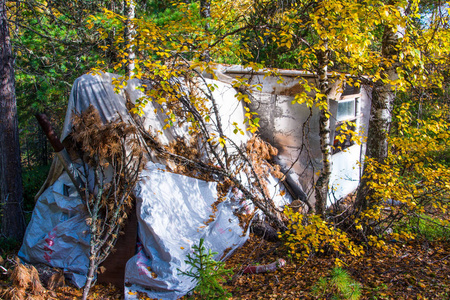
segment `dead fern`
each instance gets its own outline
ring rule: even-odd
[[[248,141],[246,146],[247,154],[251,161],[255,169],[256,173],[264,178],[266,178],[268,174],[271,174],[277,178],[281,179],[285,176],[280,170],[280,166],[276,164],[272,164],[268,163],[273,160],[271,159],[278,154],[278,150],[274,147],[268,143],[264,141],[257,135],[253,135],[251,139]]]

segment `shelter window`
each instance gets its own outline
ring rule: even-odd
[[[351,98],[349,99],[345,99],[338,101],[338,105],[336,119],[336,129],[334,137],[333,146],[333,154],[344,150],[351,146],[355,143],[352,139],[352,135],[347,132],[356,132],[357,126],[357,117],[359,108],[358,106],[359,98]]]
[[[356,118],[356,114],[357,106],[356,108],[357,102],[357,98],[352,98],[354,99],[350,99],[342,100],[338,102],[337,117],[336,116],[337,122],[342,122],[347,121],[350,119],[354,119]]]

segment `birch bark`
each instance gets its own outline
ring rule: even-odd
[[[319,87],[320,92],[322,95],[322,99],[317,100],[322,102],[327,105],[320,110],[319,123],[320,145],[322,157],[322,168],[318,179],[315,186],[315,200],[316,198],[315,207],[316,213],[323,216],[324,215],[327,203],[327,197],[331,172],[331,153],[330,130],[330,116],[328,111],[329,103],[329,80],[327,72],[328,70],[328,45],[326,40],[324,43],[325,50],[321,50],[317,52],[317,57],[319,65],[318,71]]]
[[[366,153],[366,157],[381,162],[387,158],[389,149],[388,138],[392,116],[392,104],[395,96],[395,92],[391,82],[399,77],[396,71],[397,64],[383,64],[385,81],[379,80],[374,83],[371,94],[371,108]],[[382,56],[387,61],[392,61],[394,57],[399,53],[396,48],[401,29],[392,27],[385,25],[382,40]],[[357,197],[357,204],[359,209],[363,211],[370,207],[370,202],[373,193],[368,185],[368,178],[363,175]]]

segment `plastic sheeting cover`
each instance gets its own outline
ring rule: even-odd
[[[163,299],[174,299],[183,295],[196,285],[190,278],[179,275],[177,269],[186,270],[185,256],[192,251],[192,246],[199,243],[200,238],[204,238],[206,248],[219,252],[217,259],[227,250],[234,250],[245,242],[247,236],[239,225],[237,217],[232,213],[238,204],[230,196],[219,205],[212,222],[205,224],[213,213],[211,206],[217,199],[217,184],[165,171],[166,166],[150,161],[140,175],[140,180],[135,190],[139,228],[139,238],[142,243],[136,256],[127,262],[125,278],[127,291],[144,291],[152,297]],[[45,263],[51,266],[62,268],[78,287],[83,286],[88,268],[89,240],[83,204],[65,173],[61,174],[61,168],[55,168],[55,172],[50,174],[36,205],[19,256],[27,262],[36,263]],[[98,76],[84,75],[76,80],[71,93],[62,136],[64,139],[70,132],[73,111],[83,112],[91,103],[96,107],[104,121],[113,119],[120,115],[125,121],[131,118],[126,109],[124,95],[115,93],[110,80],[117,75],[109,74]],[[224,133],[238,145],[244,144],[249,138],[249,134],[241,135],[233,134],[234,127],[231,122],[242,124],[245,118],[242,105],[234,96],[237,92],[228,84],[207,79],[205,84],[212,84],[216,87],[213,93],[224,125]],[[154,103],[149,103],[145,109],[144,127],[149,128],[162,128],[166,117],[153,113],[155,109]],[[162,143],[167,144],[175,138],[187,136],[187,127],[172,127],[165,131],[159,138]],[[134,87],[139,83],[135,80],[128,82],[127,91],[132,101],[142,96]],[[279,186],[277,181],[271,177],[269,186],[273,195],[279,195]],[[275,202],[289,201],[280,196],[276,196]],[[125,292],[126,299],[134,299],[132,293]]]
[[[43,263],[55,267],[64,269],[66,276],[78,287],[84,286],[86,278],[89,253],[89,240],[88,227],[85,221],[87,215],[84,206],[67,174],[64,172],[54,184],[47,189],[39,198],[35,206],[31,220],[26,231],[22,246],[18,254],[20,258],[28,262],[35,263]]]
[[[171,173],[165,171],[165,166],[152,163],[148,163],[141,175],[143,178],[136,188],[137,204],[137,211],[139,222],[139,237],[142,244],[137,255],[127,262],[125,277],[125,285],[134,284],[127,290],[134,291],[144,291],[152,298],[175,299],[185,294],[196,285],[189,277],[179,275],[178,269],[185,271],[191,267],[185,264],[186,255],[193,251],[192,246],[197,245],[202,237],[206,248],[218,252],[217,259],[227,250],[233,251],[244,243],[247,238],[239,224],[237,217],[233,215],[233,206],[237,205],[230,198],[218,205],[218,209],[213,221],[206,226],[205,223],[213,213],[211,206],[217,199],[217,183],[204,181],[189,177]],[[136,299],[129,293],[125,293],[126,299]]]

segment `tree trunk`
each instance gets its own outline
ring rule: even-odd
[[[21,175],[20,148],[19,141],[18,120],[15,93],[14,68],[13,67],[14,62],[8,25],[6,5],[6,0],[0,0],[0,44],[2,48],[0,50],[0,170],[0,174],[1,232],[3,236],[14,238],[18,240],[22,240],[25,230],[25,222],[23,214],[23,189]]]
[[[210,10],[211,2],[210,0],[200,0],[200,16],[205,19],[210,18],[211,16]],[[211,58],[210,55],[209,50],[205,50],[203,53],[203,61],[208,62],[210,62]],[[209,22],[207,21],[206,20],[205,27],[205,31],[208,32],[210,28]]]
[[[210,13],[210,9],[211,1],[209,0],[200,0],[200,16],[203,18],[207,18],[211,17]],[[210,25],[205,25],[208,26],[207,28],[209,28],[209,26]]]
[[[126,22],[125,33],[125,40],[127,44],[128,56],[128,60],[129,62],[126,67],[126,74],[131,77],[134,73],[135,64],[134,63],[135,56],[135,52],[133,48],[133,40],[134,30],[132,21],[135,17],[135,4],[134,0],[125,0],[124,7],[127,18]]]
[[[329,91],[329,85],[327,72],[328,58],[328,51],[318,51],[317,56],[319,67],[318,72],[320,93],[324,96],[318,101],[326,101],[326,106],[320,110],[319,123],[321,151],[322,155],[322,168],[318,179],[315,186],[315,196],[316,200],[315,207],[316,213],[323,216],[326,208],[328,191],[331,172],[331,153],[330,130],[330,122],[328,109],[329,105],[329,101],[328,97]],[[327,43],[325,41],[325,48],[327,47]]]
[[[86,279],[87,278],[83,292],[82,296],[82,300],[86,300],[88,296],[90,290],[94,279],[94,276],[97,270],[98,265],[97,267],[96,260],[97,254],[93,248],[91,245],[91,250],[90,252],[91,254],[88,272]]]
[[[393,86],[389,83],[382,82],[382,80],[378,80],[374,85],[372,89],[371,109],[368,134],[366,149],[366,157],[374,159],[379,162],[383,162],[387,158],[389,148],[388,141],[388,137],[391,123],[392,105],[395,96]],[[395,48],[398,42],[398,31],[386,25],[384,29],[382,40],[382,55],[386,60],[390,60],[399,53]],[[357,199],[357,207],[362,211],[366,210],[370,205],[370,200],[372,199],[373,192],[368,185],[368,178],[363,176],[358,192]],[[383,66],[384,70],[383,76],[391,81],[397,79],[396,64],[389,64],[389,66]]]

